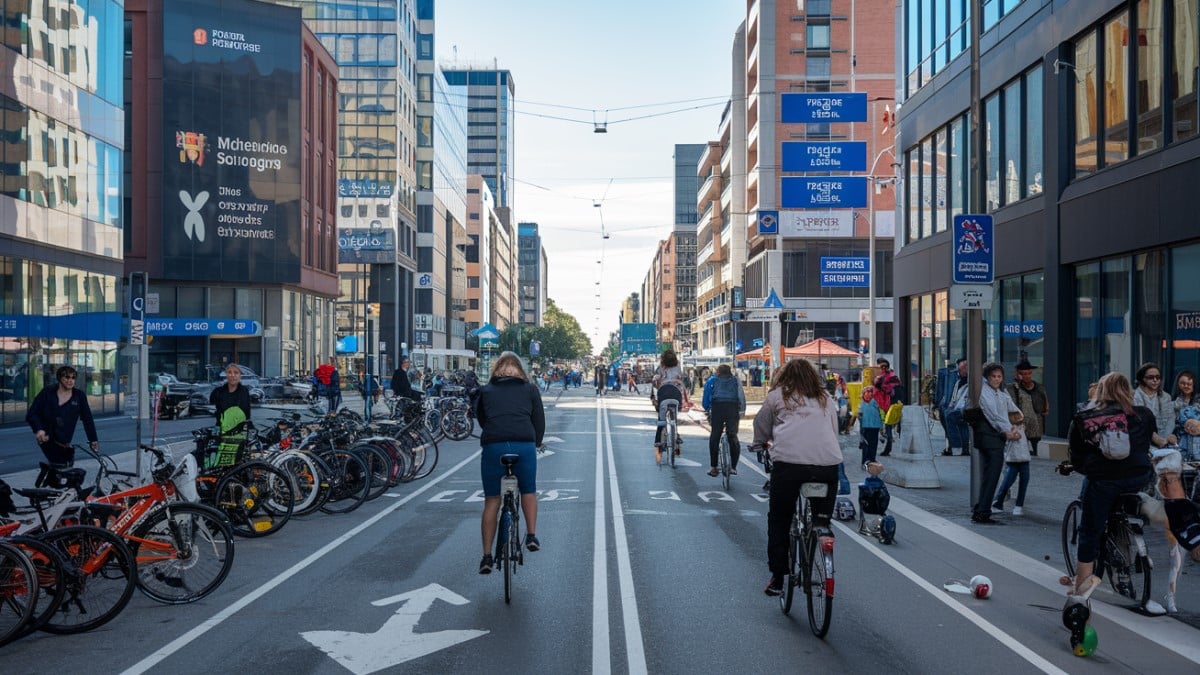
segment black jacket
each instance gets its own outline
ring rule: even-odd
[[[1152,470],[1149,451],[1152,434],[1156,428],[1155,417],[1149,409],[1141,406],[1134,406],[1132,414],[1127,415],[1130,450],[1129,456],[1122,460],[1112,460],[1105,458],[1099,448],[1084,439],[1080,419],[1096,411],[1090,410],[1079,411],[1073,416],[1068,435],[1068,446],[1070,460],[1075,470],[1093,480],[1110,480],[1148,476]]]
[[[476,406],[476,416],[482,430],[480,440],[482,445],[506,441],[542,443],[545,429],[545,418],[541,395],[536,385],[515,377],[494,377],[481,388]]]
[[[70,446],[77,423],[82,419],[88,440],[94,442],[98,440],[95,424],[86,395],[80,389],[74,388],[70,399],[64,406],[59,406],[56,393],[58,384],[45,387],[35,398],[26,415],[26,420],[34,432],[46,431],[52,441],[65,446]]]
[[[251,420],[251,400],[248,387],[240,383],[235,391],[230,392],[226,384],[223,383],[212,390],[210,394],[210,403],[215,406],[215,415],[218,421],[225,410],[235,407],[239,407],[243,410],[246,420]]]
[[[407,371],[401,368],[397,368],[394,373],[391,380],[391,388],[394,394],[398,397],[406,397],[418,401],[422,399],[422,394],[413,388]]]

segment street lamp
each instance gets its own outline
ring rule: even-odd
[[[869,180],[873,185],[873,189],[869,196],[869,220],[868,225],[869,235],[868,290],[868,367],[874,364],[876,356],[875,288],[876,280],[876,233],[874,196],[880,193],[882,188],[887,185],[895,185],[899,182],[898,170],[900,165],[895,160],[894,143],[879,151],[872,164],[868,173]],[[890,177],[876,177],[875,172],[878,162],[885,154],[891,154],[893,158],[892,166],[893,172]],[[872,112],[872,141],[879,135],[876,129],[878,116]],[[876,97],[873,102],[885,100],[894,101],[892,97]],[[888,123],[889,129],[892,123],[890,118]]]

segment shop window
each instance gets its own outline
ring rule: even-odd
[[[1074,133],[1075,155],[1074,160],[1076,177],[1082,177],[1095,172],[1098,167],[1097,154],[1098,101],[1096,55],[1096,36],[1094,32],[1090,32],[1077,40],[1075,44],[1074,67],[1075,77],[1074,116],[1075,124]]]
[[[1174,139],[1178,141],[1194,136],[1197,131],[1197,58],[1198,0],[1174,0],[1174,43],[1172,76],[1169,81],[1170,93],[1174,108]]]
[[[1129,27],[1128,17],[1124,12],[1105,23],[1103,30],[1104,62],[1104,86],[1102,91],[1105,126],[1104,143],[1104,163],[1110,165],[1129,158],[1127,115],[1127,98],[1130,80],[1128,39]]]

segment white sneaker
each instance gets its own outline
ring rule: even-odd
[[[1167,613],[1167,609],[1157,602],[1149,598],[1144,604],[1143,609],[1146,614],[1153,616],[1160,616]]]
[[[1012,512],[1012,516],[1019,516],[1023,515],[1023,510],[1021,506],[1014,506]]]

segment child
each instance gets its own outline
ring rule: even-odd
[[[892,544],[895,536],[895,519],[886,513],[890,502],[890,494],[883,480],[879,477],[884,468],[880,463],[872,461],[867,464],[866,469],[869,475],[859,486],[860,534],[868,534],[878,537],[883,544]]]
[[[1023,504],[1030,477],[1031,446],[1025,434],[1025,427],[1022,413],[1009,409],[1009,420],[1013,427],[1020,435],[1020,439],[1007,441],[1005,451],[1006,472],[993,503],[993,511],[1003,511],[1003,502],[1008,491],[1019,477],[1017,498],[1011,515],[1018,516],[1023,515]]]
[[[879,437],[883,424],[882,416],[875,395],[875,390],[873,386],[868,385],[863,388],[861,393],[862,401],[846,426],[848,430],[857,418],[860,422],[861,440],[860,439],[861,461],[864,470],[870,462],[875,462]]]

